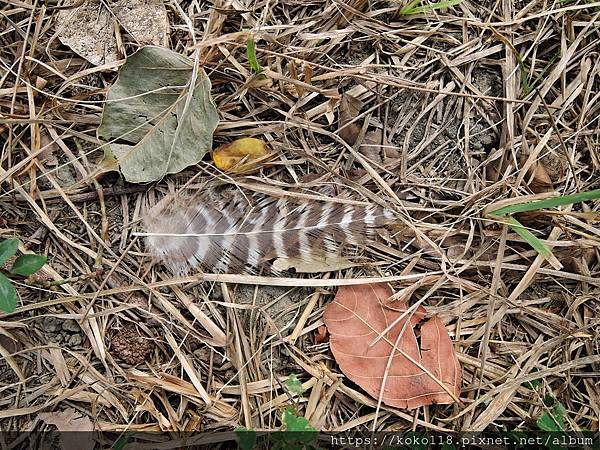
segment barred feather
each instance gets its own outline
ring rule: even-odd
[[[379,206],[361,206],[324,202],[308,202],[297,204],[289,201],[258,194],[247,197],[240,192],[211,189],[200,193],[167,196],[149,210],[143,221],[148,251],[156,258],[160,260],[175,274],[183,274],[193,269],[219,273],[255,273],[269,261],[276,258],[297,258],[312,260],[316,255],[336,254],[343,243],[357,244],[365,241],[376,227],[380,227],[391,221],[392,214]]]

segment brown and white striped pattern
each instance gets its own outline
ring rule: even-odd
[[[270,260],[280,257],[299,257],[311,260],[316,255],[337,253],[342,243],[358,244],[364,242],[375,228],[391,222],[392,214],[379,206],[359,206],[328,202],[315,202],[297,203],[257,194],[246,196],[239,191],[210,189],[196,194],[182,193],[166,197],[147,211],[144,223],[146,242],[150,253],[161,261],[175,274],[183,274],[193,269],[219,273],[255,273]]]

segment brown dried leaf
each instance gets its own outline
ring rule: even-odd
[[[538,193],[553,191],[554,189],[553,183],[544,165],[541,161],[536,161],[531,167],[528,173],[531,180],[529,185],[533,192]]]
[[[325,311],[324,320],[330,334],[331,349],[340,368],[345,375],[360,386],[374,398],[379,399],[383,382],[382,402],[390,406],[411,409],[430,404],[448,404],[455,401],[460,393],[461,371],[452,343],[443,323],[435,316],[423,322],[426,310],[420,306],[408,319],[398,320],[407,309],[406,302],[395,302],[389,305],[384,303],[393,293],[387,284],[366,284],[355,286],[344,286],[340,288],[334,300]],[[414,329],[420,323],[420,349]],[[390,364],[390,355],[397,340],[396,350]],[[389,327],[390,331],[381,335]]]
[[[359,115],[363,105],[360,100],[348,94],[343,94],[340,102],[339,111],[339,136],[351,146],[355,143],[360,133],[362,126],[356,122],[349,124],[347,124]]]
[[[365,156],[368,160],[379,163],[382,163],[383,161],[381,156],[383,147],[387,145],[383,138],[383,134],[381,130],[377,129],[366,134],[364,139],[364,143],[360,145],[359,152]]]
[[[118,60],[117,46],[114,30],[114,21],[108,10],[103,6],[99,0],[90,0],[75,8],[62,10],[57,14],[57,29],[58,37],[63,44],[68,46],[76,53],[95,65],[108,64]]]
[[[62,450],[78,449],[83,450],[92,450],[95,446],[92,431],[94,431],[94,427],[88,416],[82,416],[72,408],[63,411],[44,413],[38,415],[39,419],[50,425],[55,425],[60,433],[60,446]]]

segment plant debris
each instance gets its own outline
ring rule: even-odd
[[[141,335],[138,327],[132,324],[128,324],[114,332],[110,342],[111,348],[115,355],[127,364],[134,366],[140,365],[146,362],[148,358],[151,354],[154,348],[154,342],[150,339]]]

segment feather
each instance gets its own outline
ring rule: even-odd
[[[318,255],[338,254],[343,243],[356,244],[362,243],[372,234],[374,229],[390,222],[394,214],[379,206],[364,206],[327,202],[309,202],[297,203],[260,194],[244,195],[241,191],[211,188],[203,191],[190,192],[190,190],[167,196],[147,211],[143,220],[144,233],[138,233],[146,237],[146,245],[151,255],[162,262],[174,273],[180,275],[194,269],[218,273],[256,273],[262,268],[273,269],[265,265],[274,258],[300,258],[310,260]]]

